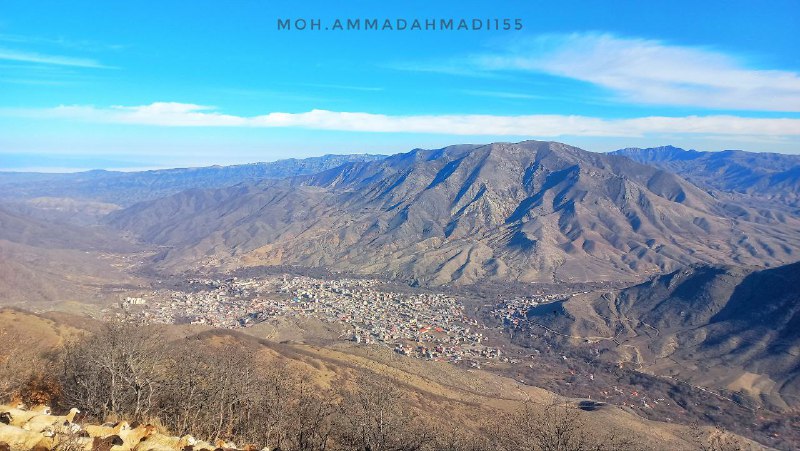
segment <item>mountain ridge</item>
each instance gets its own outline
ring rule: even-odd
[[[671,146],[663,146],[652,148],[628,148],[610,152],[615,155],[622,155],[643,163],[653,165],[681,176],[701,187],[719,190],[734,194],[752,196],[762,201],[766,200],[775,205],[786,205],[795,209],[800,206],[800,155],[748,152],[740,150],[726,150],[718,152],[702,152],[694,150],[686,150]]]
[[[68,197],[78,199],[105,202],[123,206],[128,206],[140,201],[151,200],[192,188],[219,188],[243,182],[254,182],[262,179],[288,177],[317,172],[352,161],[366,161],[384,158],[383,155],[360,154],[342,155],[327,154],[323,156],[300,159],[293,158],[264,163],[253,163],[237,165],[178,168],[131,172],[96,170],[74,173],[53,174],[41,173],[0,172],[0,199],[17,201],[45,197]]]
[[[155,201],[143,203],[109,214],[108,223],[151,243],[171,247],[161,257],[160,265],[174,268],[185,264],[230,267],[264,264],[297,264],[421,279],[433,283],[471,283],[484,278],[506,278],[525,281],[631,280],[691,263],[720,261],[741,264],[779,264],[794,260],[800,241],[786,230],[800,230],[799,220],[724,202],[672,173],[618,156],[594,153],[556,142],[527,141],[484,145],[460,145],[430,150],[417,150],[370,162],[353,162],[318,173],[280,180],[267,180],[215,190],[193,190]]]

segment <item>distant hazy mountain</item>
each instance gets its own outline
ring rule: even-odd
[[[800,155],[792,155],[772,153],[756,153],[737,150],[729,150],[718,152],[701,152],[693,150],[686,150],[670,146],[653,148],[627,148],[613,152],[613,154],[626,156],[642,163],[650,164],[675,173],[700,186],[753,196],[758,198],[779,201],[795,207],[800,207]]]
[[[111,225],[132,232],[144,240],[171,248],[162,255],[160,264],[174,269],[200,265],[233,267],[263,264],[294,264],[416,278],[433,283],[470,283],[488,278],[530,281],[575,281],[641,279],[652,272],[665,272],[692,263],[780,264],[796,260],[800,249],[800,221],[791,216],[724,203],[674,174],[615,155],[592,153],[560,143],[530,141],[516,144],[462,145],[436,150],[417,150],[376,161],[351,163],[313,175],[212,190],[194,189],[109,214]]]
[[[703,384],[713,384],[734,391],[742,391],[776,406],[783,407],[800,404],[800,266],[800,262],[772,269],[758,270],[725,266],[697,266],[680,270],[619,292],[573,298],[564,302],[536,307],[528,313],[533,321],[565,334],[580,337],[613,337],[615,341],[604,341],[611,349],[605,358],[634,361],[663,374],[671,374]]]
[[[44,197],[49,198],[67,198],[105,202],[125,206],[144,200],[150,200],[193,188],[218,188],[245,182],[253,182],[263,179],[280,178],[317,173],[349,162],[378,160],[385,156],[357,154],[353,155],[328,155],[303,159],[289,159],[266,163],[256,163],[243,165],[169,169],[137,172],[120,172],[99,170],[76,173],[60,174],[0,172],[0,200],[19,200]]]

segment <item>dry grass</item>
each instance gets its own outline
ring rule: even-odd
[[[387,349],[346,344],[338,344],[325,347],[294,343],[276,343],[228,330],[201,330],[194,328],[164,327],[171,339],[183,340],[190,336],[201,346],[223,348],[231,344],[246,347],[267,364],[276,367],[289,367],[301,371],[313,383],[324,388],[350,388],[360,375],[374,373],[390,379],[420,416],[445,427],[456,424],[464,426],[478,433],[488,433],[482,428],[503,415],[514,411],[527,402],[534,409],[543,410],[555,400],[564,400],[550,392],[481,370],[465,370],[446,363],[422,361],[397,355]],[[614,430],[632,437],[643,449],[696,449],[697,445],[688,426],[646,420],[626,410],[611,405],[600,410],[581,413],[588,428],[600,430]],[[49,318],[13,310],[1,310],[0,315],[0,330],[14,328],[27,331],[31,336],[38,336],[43,346],[57,346],[67,338],[79,333],[78,329]]]

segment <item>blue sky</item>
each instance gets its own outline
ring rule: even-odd
[[[707,150],[731,149],[800,153],[800,1],[593,1],[567,2],[505,1],[333,1],[148,1],[0,2],[0,168],[127,168],[228,164],[335,153],[389,153],[461,143],[540,139],[561,141],[595,151],[668,144]],[[397,22],[430,19],[480,20],[481,30],[329,30],[339,18]],[[277,19],[319,20],[321,30],[278,30]],[[521,19],[522,30],[487,29],[486,20]]]

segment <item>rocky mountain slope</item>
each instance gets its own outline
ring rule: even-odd
[[[584,341],[606,344],[605,358],[614,361],[630,361],[656,372],[749,395],[775,407],[797,406],[800,402],[800,290],[800,262],[789,265],[763,270],[724,266],[694,266],[657,277],[648,282],[616,292],[578,296],[565,301],[536,307],[529,311],[529,319],[535,324]]]
[[[654,148],[625,148],[612,153],[625,156],[645,164],[653,165],[675,173],[700,186],[736,193],[786,204],[795,208],[800,207],[800,155],[792,155],[772,153],[756,153],[737,150],[729,150],[718,152],[703,152],[678,148],[671,146],[665,146]]]
[[[529,141],[515,144],[461,145],[435,150],[417,150],[376,161],[351,163],[313,175],[212,190],[194,189],[111,213],[108,223],[147,242],[169,247],[160,257],[160,266],[173,269],[202,266],[227,268],[263,264],[291,264],[412,278],[435,284],[470,283],[485,279],[541,281],[634,280],[692,263],[730,263],[748,265],[777,265],[796,260],[800,244],[800,220],[782,212],[746,208],[717,198],[669,172],[634,162],[626,157],[588,152],[561,143]]]

